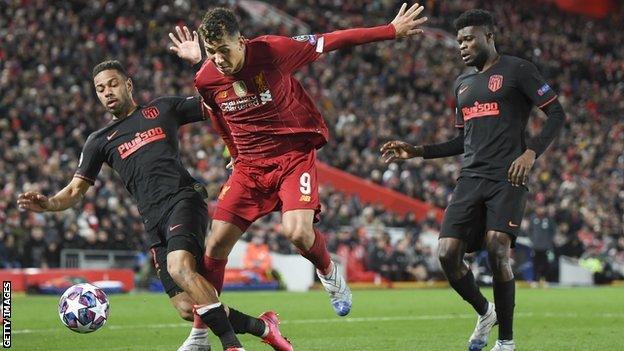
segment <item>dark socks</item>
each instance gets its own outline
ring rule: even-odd
[[[235,333],[229,321],[223,305],[219,305],[218,307],[212,308],[200,315],[202,320],[212,331],[215,335],[219,337],[224,349],[242,347],[240,342],[237,338]]]
[[[250,316],[240,312],[230,307],[229,320],[235,333],[240,334],[248,333],[258,337],[262,337],[265,331],[266,325],[262,320]]]
[[[476,283],[473,275],[471,270],[468,270],[467,274],[461,278],[457,280],[449,280],[450,284],[457,293],[466,301],[472,305],[472,306],[478,314],[482,315],[487,312],[488,304],[487,300],[481,293]],[[498,303],[497,306],[498,309]]]
[[[495,301],[497,317],[499,325],[499,340],[513,340],[513,315],[515,303],[515,280],[513,279],[509,281],[503,282],[494,281],[494,301]]]

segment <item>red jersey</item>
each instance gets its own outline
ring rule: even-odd
[[[269,35],[249,40],[246,44],[244,65],[240,71],[232,75],[223,75],[210,59],[206,61],[196,75],[195,86],[213,112],[211,117],[216,128],[224,139],[233,157],[252,159],[277,156],[286,152],[309,145],[319,148],[327,142],[329,134],[326,123],[310,97],[293,75],[301,67],[318,59],[322,53],[349,45],[394,38],[396,33],[392,25],[370,28],[360,28],[334,32],[320,35],[306,35],[293,38]]]

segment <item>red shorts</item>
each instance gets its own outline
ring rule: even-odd
[[[254,160],[240,160],[236,162],[233,173],[223,187],[221,191],[213,218],[219,220],[234,224],[244,231],[257,219],[273,211],[285,212],[298,209],[310,209],[315,210],[315,222],[319,221],[320,207],[318,192],[317,172],[315,164],[316,158],[316,149],[294,150],[282,155],[270,158]]]

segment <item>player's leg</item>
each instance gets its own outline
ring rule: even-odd
[[[281,185],[278,194],[282,204],[282,227],[283,233],[299,250],[301,255],[313,263],[316,268],[318,277],[330,296],[332,307],[339,316],[344,316],[349,313],[352,305],[352,295],[346,281],[330,258],[323,235],[313,227],[313,223],[318,220],[317,216],[320,212],[320,205],[318,191],[317,173],[315,163],[317,152],[313,149],[304,151],[293,151],[286,155]]]
[[[250,334],[258,337],[278,351],[292,351],[292,346],[287,339],[282,336],[279,330],[279,321],[275,312],[269,311],[265,312],[258,318],[253,317],[227,306],[225,308],[230,322],[236,334]],[[170,298],[171,302],[179,313],[182,318],[194,322],[193,328],[189,336],[178,351],[203,351],[210,350],[207,338],[207,328],[204,323],[200,321],[200,325],[197,324],[196,314],[193,307],[195,304],[186,292],[182,292]]]
[[[267,207],[267,213],[275,206],[260,196],[255,196],[253,190],[245,185],[244,175],[238,168],[224,187],[219,198],[219,203],[215,212],[210,233],[206,238],[206,246],[201,273],[212,283],[219,295],[221,293],[227,259],[233,247],[238,240],[254,219],[265,213],[260,208]],[[231,308],[228,313],[230,322],[236,333],[249,333],[262,338],[262,341],[272,346],[274,350],[285,351],[293,350],[291,344],[279,331],[279,321],[275,312],[269,310],[256,318],[247,315]]]
[[[486,246],[488,253],[488,258],[493,274],[494,298],[496,306],[496,312],[499,325],[499,330],[498,345],[494,349],[507,350],[514,350],[513,337],[513,315],[515,303],[515,282],[510,262],[512,238],[508,234],[496,231],[488,231],[486,235]],[[504,348],[500,347],[507,346]]]
[[[242,347],[229,321],[224,307],[219,300],[215,289],[203,276],[198,273],[197,258],[189,251],[177,248],[181,243],[183,237],[178,235],[169,239],[168,244],[169,252],[167,255],[167,268],[175,283],[188,293],[191,299],[196,302],[195,309],[203,322],[211,329],[213,333],[219,337],[224,349]]]
[[[438,244],[438,256],[442,267],[452,288],[466,301],[471,305],[478,315],[475,328],[469,339],[469,350],[481,350],[486,346],[489,334],[492,328],[496,323],[496,316],[494,304],[489,303],[479,290],[472,272],[463,260],[465,252],[471,252],[481,248],[485,229],[485,215],[481,198],[478,192],[479,180],[468,178],[460,178],[452,199],[445,213]]]
[[[163,244],[152,247],[150,250],[153,256],[153,260],[158,276],[161,281],[166,292],[170,299],[170,301],[176,310],[183,319],[193,322],[193,325],[190,334],[178,349],[178,351],[210,351],[210,344],[208,338],[208,328],[194,312],[193,307],[195,304],[190,298],[174,281],[167,269],[167,249]]]
[[[516,187],[505,181],[498,182],[488,181],[489,193],[486,200],[487,214],[487,232],[485,241],[489,262],[493,273],[494,301],[495,299],[497,317],[499,324],[499,335],[497,343],[497,350],[514,350],[515,346],[513,340],[513,316],[515,304],[515,282],[510,263],[511,248],[515,245],[515,241],[524,212],[528,191],[526,187],[522,186]]]
[[[203,246],[204,234],[207,223],[207,209],[203,199],[198,198],[185,199],[178,202],[171,212],[166,221],[164,229],[167,240],[167,270],[178,287],[183,289],[196,304],[194,308],[201,319],[219,338],[224,348],[241,348],[241,344],[236,335],[228,319],[225,308],[219,300],[216,289],[199,272],[204,253]]]

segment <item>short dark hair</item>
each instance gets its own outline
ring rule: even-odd
[[[122,64],[119,61],[115,60],[108,60],[100,63],[96,65],[93,69],[92,74],[92,78],[93,78],[98,74],[103,71],[108,70],[116,70],[120,73],[121,73],[124,78],[129,78],[129,76],[126,70]]]
[[[240,33],[238,21],[234,13],[229,9],[221,7],[217,7],[209,10],[206,13],[199,28],[199,33],[205,41],[212,42],[221,40],[223,38],[224,34],[230,36]]]
[[[485,26],[487,30],[493,32],[495,29],[495,25],[494,18],[491,12],[481,9],[471,9],[461,14],[454,22],[454,26],[457,31],[469,26]]]

